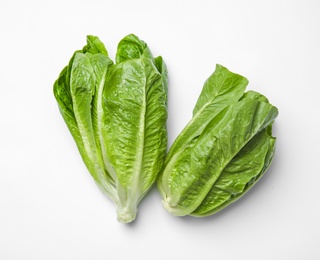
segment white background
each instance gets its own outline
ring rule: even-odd
[[[281,260],[320,259],[320,154],[319,149],[320,107],[319,103],[320,55],[320,2],[308,0],[294,1],[275,0],[267,1],[215,1],[211,0],[113,1],[1,1],[0,8],[0,235],[0,260],[44,260],[161,259],[212,259]],[[133,224],[127,225],[116,222],[115,206],[101,194],[83,164],[73,140],[59,113],[52,91],[53,83],[76,49],[82,48],[87,34],[97,35],[107,46],[110,56],[114,57],[118,40],[130,33],[134,33],[147,42],[153,53],[164,57],[169,71],[169,112],[168,127],[170,144],[190,119],[193,107],[205,80],[219,63],[249,79],[249,88],[264,93],[280,112],[273,129],[278,141],[273,165],[259,183],[242,199],[218,214],[207,218],[173,217],[162,208],[160,196],[155,187],[140,205],[138,217]]]

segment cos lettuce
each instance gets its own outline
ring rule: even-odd
[[[268,168],[273,158],[275,147],[275,139],[272,135],[272,124],[278,114],[277,108],[270,104],[264,96],[254,91],[244,92],[248,81],[243,77],[231,72],[222,66],[217,65],[215,72],[211,75],[204,85],[202,92],[193,111],[193,117],[174,142],[166,158],[163,172],[158,180],[158,186],[163,199],[164,207],[174,215],[179,216],[190,215],[199,217],[211,215],[226,207],[246,193],[260,178]]]
[[[108,57],[108,53],[104,45],[97,36],[87,36],[87,45],[81,50],[75,52],[69,63],[62,71],[54,86],[54,93],[61,113],[76,143],[83,160],[95,181],[102,191],[116,203],[119,222],[131,222],[135,218],[138,204],[154,182],[163,165],[167,142],[166,120],[167,116],[167,72],[165,64],[161,57],[154,58],[146,44],[133,35],[128,35],[119,43],[115,63]]]

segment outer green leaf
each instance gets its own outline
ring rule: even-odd
[[[106,118],[104,141],[108,150],[109,159],[112,164],[117,177],[117,189],[119,194],[118,215],[119,220],[125,222],[130,221],[135,217],[137,205],[144,195],[150,188],[162,167],[167,143],[167,136],[165,124],[167,116],[166,107],[167,100],[166,87],[166,83],[163,79],[166,75],[161,75],[152,60],[147,58],[126,60],[113,67],[108,77],[106,84],[108,86],[103,93]]]
[[[204,85],[194,110],[193,113],[193,117],[174,142],[166,158],[167,163],[171,159],[172,155],[178,153],[178,150],[183,151],[183,147],[193,140],[192,139],[199,136],[208,123],[222,110],[229,105],[239,100],[243,94],[248,83],[248,80],[242,76],[231,72],[221,65],[217,65],[214,72],[207,80]]]
[[[165,100],[167,106],[167,102],[168,84],[168,73],[166,65],[161,56],[159,56],[154,59],[154,61],[155,65],[162,77],[162,81],[165,94]]]
[[[60,112],[64,119],[67,124],[68,128],[76,142],[76,143],[81,154],[85,152],[82,140],[79,131],[78,126],[76,120],[74,116],[72,101],[71,95],[69,87],[68,69],[67,65],[62,71],[59,76],[59,77],[54,84],[54,94],[56,99],[58,103]]]
[[[106,56],[108,56],[108,53],[104,45],[97,36],[88,35],[87,38],[87,44],[83,49],[83,53],[100,54],[98,53],[103,54]]]
[[[142,58],[143,57],[149,58],[153,61],[153,57],[146,43],[138,38],[138,37],[132,34],[130,34],[122,39],[119,43],[118,45],[116,57],[116,63],[119,63],[126,60]]]
[[[97,128],[96,111],[97,107],[91,105],[96,103],[93,97],[103,83],[107,70],[112,62],[106,55],[98,53],[99,48],[105,53],[103,44],[96,39],[93,44],[89,42],[90,36],[88,39],[88,45],[83,48],[85,54],[80,51],[76,51],[70,61],[68,66],[64,68],[54,86],[54,93],[59,105],[60,111],[71,133],[75,140],[81,155],[89,171],[100,188],[109,196],[116,201],[115,189],[112,184],[113,180],[105,169],[102,158],[101,152],[99,148],[99,142],[93,128]],[[95,49],[95,44],[99,45]],[[94,54],[90,53],[92,49]]]
[[[203,87],[202,91],[200,95],[193,111],[194,116],[198,113],[202,112],[206,109],[214,104],[217,105],[217,104],[222,105],[231,103],[238,100],[243,94],[248,83],[248,80],[242,76],[231,72],[226,68],[218,64],[217,63],[214,73],[208,78]]]
[[[239,100],[243,94],[248,83],[248,80],[242,76],[229,71],[228,69],[218,64],[213,74],[208,78],[203,87],[203,89],[195,107],[192,118],[173,143],[166,157],[166,167],[171,167],[180,156],[183,151],[189,149],[188,147],[193,145],[194,141],[202,132],[210,121],[229,105]],[[160,184],[163,178],[163,184],[159,185],[159,189],[164,193],[168,192],[169,183],[168,183],[170,171],[164,170],[163,174],[160,177]]]
[[[246,193],[252,185],[259,180],[266,171],[270,164],[274,153],[275,145],[275,138],[272,137],[266,127],[252,139],[230,162],[223,171],[205,198],[196,210],[191,213],[191,215],[200,217],[214,214],[238,199]]]

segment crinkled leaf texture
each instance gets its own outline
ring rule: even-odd
[[[75,52],[68,65],[63,70],[54,85],[54,93],[62,115],[77,145],[81,155],[89,171],[102,191],[114,201],[118,208],[118,221],[123,222],[132,222],[135,218],[138,204],[153,184],[163,165],[167,144],[166,120],[167,116],[167,72],[165,64],[161,57],[154,58],[146,44],[133,34],[127,36],[119,43],[116,58],[116,65],[112,62],[104,45],[97,36],[87,36],[87,45],[81,50]]]
[[[272,135],[272,125],[278,114],[277,108],[270,104],[264,96],[254,91],[244,92],[248,81],[241,76],[233,73],[218,64],[216,70],[206,82],[193,112],[193,117],[173,144],[166,159],[164,169],[158,181],[159,190],[163,198],[164,207],[174,215],[179,216],[190,215],[200,217],[207,216],[215,213],[232,203],[246,193],[259,179],[265,173],[271,162],[275,151],[275,139]]]

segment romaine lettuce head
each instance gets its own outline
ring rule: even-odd
[[[147,45],[132,33],[120,41],[116,56],[116,64],[111,60],[105,47],[98,37],[92,36],[87,36],[87,45],[81,50],[75,52],[69,63],[62,71],[54,86],[54,93],[61,113],[76,143],[83,160],[95,181],[104,193],[114,201],[117,206],[118,218],[120,222],[132,222],[135,218],[138,204],[151,187],[162,167],[167,145],[166,121],[167,117],[167,72],[165,64],[161,57],[154,58]]]
[[[158,181],[159,190],[163,198],[164,207],[172,214],[178,216],[190,215],[200,217],[211,215],[219,211],[232,203],[245,194],[261,177],[266,171],[271,163],[275,149],[275,139],[272,135],[272,125],[278,114],[277,108],[270,104],[266,97],[254,91],[244,92],[248,81],[243,77],[228,70],[222,66],[217,65],[216,70],[206,82],[194,110],[193,117],[174,142],[166,158],[164,169]]]

